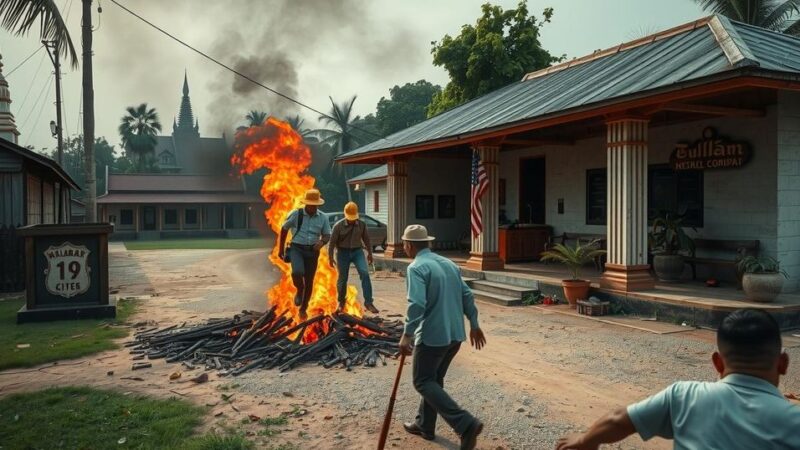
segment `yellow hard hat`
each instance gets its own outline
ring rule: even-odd
[[[352,202],[348,202],[344,208],[344,214],[346,219],[351,221],[355,221],[359,218],[358,207],[356,203]]]

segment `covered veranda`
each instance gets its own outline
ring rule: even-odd
[[[343,155],[339,162],[388,164],[389,218],[387,260],[404,259],[400,237],[408,222],[422,223],[449,241],[469,230],[470,159],[475,151],[486,169],[490,188],[482,199],[483,232],[471,239],[468,257],[459,259],[465,269],[485,273],[523,273],[539,280],[564,279],[557,266],[523,265],[523,269],[505,258],[500,237],[505,224],[544,226],[550,235],[578,232],[604,235],[608,253],[604,272],[590,277],[603,292],[656,297],[665,303],[693,297],[711,305],[718,301],[737,302],[743,298],[735,287],[712,290],[692,281],[670,286],[658,285],[650,270],[647,232],[655,208],[670,199],[653,188],[654,165],[665,166],[670,174],[684,169],[673,165],[674,150],[683,144],[686,149],[711,131],[710,140],[718,133],[750,143],[754,157],[729,170],[692,170],[700,188],[690,206],[700,212],[700,223],[692,232],[696,239],[757,239],[761,254],[778,258],[790,276],[778,305],[799,303],[793,294],[800,286],[800,139],[800,40],[713,16],[526,75],[523,80],[467,103],[393,135]],[[432,214],[435,202],[440,212],[449,199],[432,198],[439,192],[454,196],[455,215]],[[542,159],[541,177],[531,176],[521,168],[532,158]],[[590,193],[590,169],[602,170],[602,190]],[[536,261],[541,246],[532,241],[529,260]],[[589,197],[601,200],[597,209]],[[529,181],[542,179],[540,188]],[[539,188],[541,196],[529,195]]]

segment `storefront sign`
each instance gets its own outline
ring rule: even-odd
[[[58,246],[51,246],[43,253],[47,262],[47,267],[44,271],[46,290],[52,294],[66,298],[70,298],[86,292],[90,286],[90,276],[91,268],[88,264],[89,249],[84,246],[76,246],[68,241]]]
[[[703,132],[703,138],[691,143],[678,143],[672,153],[670,160],[671,168],[676,171],[689,170],[698,170],[741,167],[748,163],[752,155],[751,147],[747,142],[735,141],[719,136],[714,128],[708,126]]]

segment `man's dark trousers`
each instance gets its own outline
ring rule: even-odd
[[[314,250],[313,246],[302,245],[293,243],[289,249],[292,272],[292,280],[298,292],[302,297],[302,306],[299,307],[302,312],[306,310],[312,293],[314,277],[317,269],[319,253],[319,250]]]
[[[434,436],[437,414],[441,415],[460,437],[476,419],[471,414],[459,406],[443,389],[443,381],[451,362],[459,350],[461,342],[454,342],[447,346],[436,347],[426,346],[421,343],[415,346],[413,357],[413,381],[415,388],[422,397],[416,421],[417,425],[426,433]]]

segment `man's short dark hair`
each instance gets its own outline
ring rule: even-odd
[[[407,241],[417,252],[421,250],[426,249],[430,247],[430,242],[428,241]]]
[[[772,366],[780,355],[782,344],[779,325],[771,315],[765,311],[754,309],[739,309],[728,315],[722,322],[717,332],[717,342],[718,348],[726,363],[732,368],[766,370]]]

